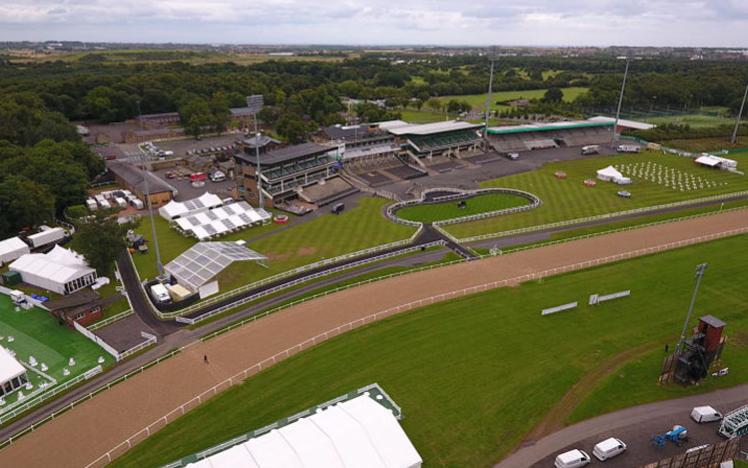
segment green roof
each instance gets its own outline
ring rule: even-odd
[[[599,122],[578,121],[574,122],[559,122],[547,124],[535,124],[487,128],[488,135],[498,135],[522,133],[567,130],[584,128],[605,127],[613,127],[614,122]]]

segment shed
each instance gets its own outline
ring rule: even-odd
[[[25,254],[31,253],[30,252],[29,246],[18,237],[13,237],[0,241],[0,266],[8,262],[15,260]]]

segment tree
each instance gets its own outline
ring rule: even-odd
[[[184,126],[186,133],[198,139],[202,133],[204,127],[210,126],[214,122],[209,105],[203,98],[193,96],[186,99],[179,109],[180,118]]]
[[[544,93],[543,101],[548,102],[561,102],[563,99],[563,92],[560,88],[556,87],[551,87]]]
[[[96,270],[100,276],[109,276],[113,273],[115,260],[127,246],[125,238],[128,229],[134,228],[131,224],[120,225],[115,218],[107,218],[101,214],[97,214],[94,218],[85,223],[80,224],[77,228],[76,250],[83,255],[90,266]]]
[[[280,117],[276,127],[279,134],[286,139],[289,143],[294,144],[302,143],[305,140],[307,131],[305,123],[295,114],[286,113]]]
[[[14,234],[24,227],[37,225],[54,219],[55,202],[54,197],[47,187],[20,176],[13,175],[0,182],[0,237],[5,238]]]
[[[213,95],[208,103],[210,111],[212,115],[213,128],[219,135],[227,129],[230,118],[230,114],[228,98],[223,92],[218,92]]]
[[[439,112],[443,109],[443,105],[442,101],[436,98],[431,98],[424,104],[429,108],[431,109],[435,112]]]

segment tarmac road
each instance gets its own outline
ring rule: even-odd
[[[618,457],[605,461],[605,468],[628,468],[642,465],[679,454],[691,447],[714,443],[723,439],[717,433],[718,423],[698,424],[689,418],[690,410],[696,406],[711,405],[724,413],[748,403],[748,384],[704,394],[652,403],[629,408],[599,416],[565,428],[518,450],[496,465],[495,468],[503,468],[552,467],[556,455],[575,448],[584,450],[591,455],[595,444],[609,437],[616,437],[624,441],[628,446],[627,451]],[[689,431],[689,441],[678,447],[668,442],[664,448],[658,449],[650,444],[651,435],[665,432],[676,424],[684,425]],[[589,466],[602,465],[596,458]]]

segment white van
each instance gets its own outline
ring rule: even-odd
[[[638,153],[642,150],[639,146],[635,145],[627,145],[623,144],[625,145],[620,145],[616,148],[617,152],[622,153]]]
[[[721,420],[723,416],[716,410],[710,406],[700,406],[698,407],[694,407],[691,413],[691,417],[695,422],[700,423],[712,422]]]
[[[581,149],[581,153],[582,155],[586,155],[599,154],[599,146],[597,145],[589,145],[587,146],[583,146]]]
[[[153,297],[159,302],[166,302],[170,301],[170,296],[168,291],[164,285],[160,283],[156,283],[150,287],[151,292]]]
[[[625,451],[627,447],[625,443],[619,439],[615,438],[609,438],[595,445],[593,451],[593,455],[601,461],[604,461],[619,455]]]
[[[576,468],[584,466],[590,463],[591,460],[588,454],[581,450],[575,449],[561,454],[556,457],[554,465],[557,468]]]

